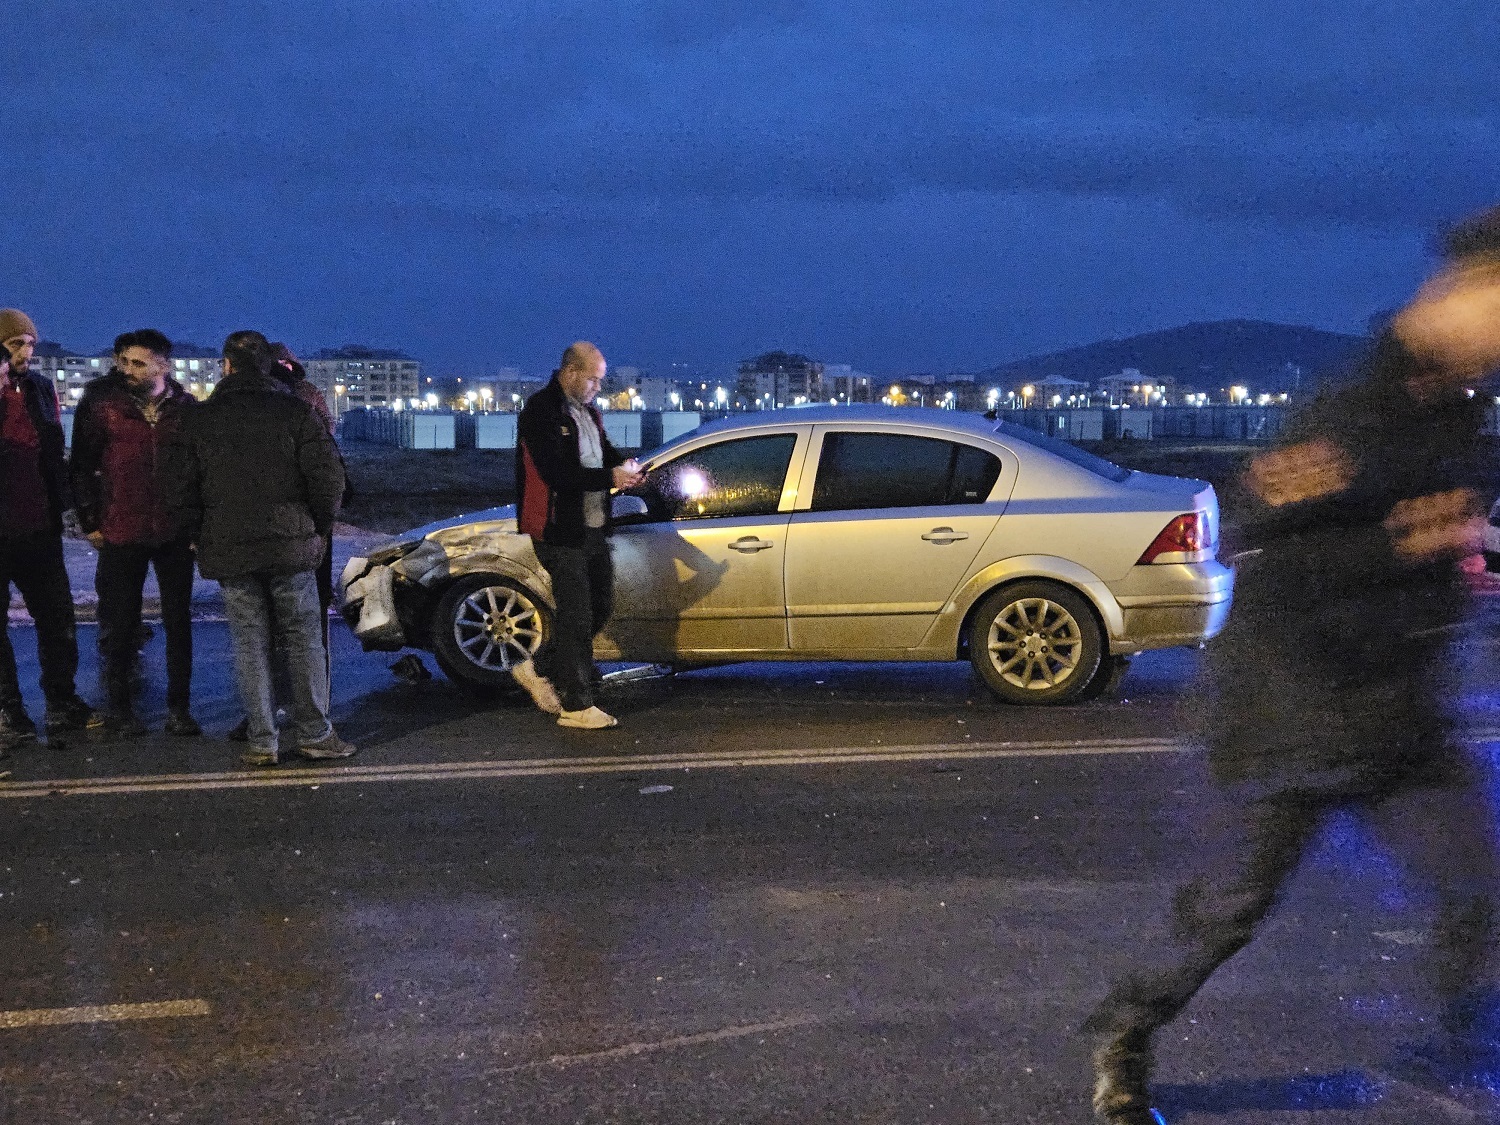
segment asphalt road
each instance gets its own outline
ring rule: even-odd
[[[963,666],[738,666],[609,688],[619,729],[568,733],[515,701],[476,703],[437,679],[405,684],[336,628],[337,720],[362,754],[334,767],[243,770],[231,745],[213,738],[26,748],[0,768],[0,1071],[0,1122],[661,1122],[1086,1122],[1087,1058],[1075,1030],[1110,974],[1153,942],[1171,885],[1207,843],[1197,828],[1215,800],[1191,749],[1193,652],[1138,659],[1116,701],[1049,711],[994,705]],[[1432,1003],[1421,968],[1429,921],[1421,900],[1351,824],[1332,829],[1257,942],[1226,967],[1161,1041],[1159,1099],[1171,1122],[1437,1122],[1497,1120],[1500,1099],[1485,1089],[1438,1094],[1393,1076],[1393,1048],[1424,1036]],[[216,733],[235,722],[224,626],[205,622],[198,629],[197,714]],[[1465,653],[1471,676],[1462,703],[1480,739],[1499,729],[1493,660],[1500,615],[1490,608]],[[31,636],[13,627],[25,679],[35,681]],[[159,676],[142,710],[159,720]],[[90,693],[92,627],[83,627]]]

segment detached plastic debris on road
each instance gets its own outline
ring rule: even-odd
[[[399,679],[408,683],[421,683],[433,679],[432,674],[426,667],[420,656],[414,653],[408,653],[397,660],[389,666],[389,670]]]

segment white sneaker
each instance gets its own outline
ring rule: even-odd
[[[527,660],[513,666],[511,670],[514,679],[528,694],[537,708],[545,713],[557,715],[563,712],[561,702],[550,680],[542,676],[535,670],[533,661]]]
[[[586,709],[574,711],[561,711],[557,720],[558,726],[580,729],[602,729],[617,726],[617,719],[594,705]]]

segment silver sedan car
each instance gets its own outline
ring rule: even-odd
[[[596,642],[596,658],[690,667],[753,660],[927,661],[968,659],[995,696],[1012,703],[1058,704],[1090,697],[1118,678],[1131,654],[1166,646],[1198,646],[1223,626],[1231,604],[1233,573],[1216,559],[1220,512],[1213,488],[1204,482],[1131,471],[1016,424],[946,411],[853,406],[799,408],[736,417],[696,429],[644,458],[646,481],[614,499],[615,614]],[[552,603],[548,578],[509,506],[420,527],[350,561],[342,576],[342,612],[367,649],[429,648],[450,680],[478,688],[510,687],[510,667],[532,655],[551,629]]]

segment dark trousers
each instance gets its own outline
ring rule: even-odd
[[[13,537],[0,537],[0,582],[5,592],[5,610],[10,606],[10,585],[16,586],[36,626],[41,686],[48,703],[61,703],[74,697],[78,655],[75,613],[59,535],[48,531]],[[0,638],[0,706],[18,705],[22,701],[14,652],[7,630]]]
[[[131,674],[138,647],[143,588],[149,567],[154,568],[160,593],[161,619],[166,639],[167,705],[172,710],[189,708],[192,661],[191,605],[195,556],[187,543],[114,545],[107,542],[100,545],[95,584],[98,597],[99,647],[104,663],[104,679],[109,709],[123,712],[131,708]]]
[[[552,633],[535,656],[536,670],[552,682],[566,711],[584,710],[593,705],[593,637],[604,628],[612,612],[613,567],[605,532],[589,530],[582,549],[534,542],[537,557],[550,576],[555,607]]]
[[[1454,778],[1396,783],[1379,792],[1351,796],[1292,792],[1271,793],[1228,805],[1220,829],[1226,847],[1219,862],[1177,891],[1172,908],[1172,941],[1161,950],[1155,967],[1137,971],[1117,985],[1086,1024],[1090,1031],[1150,1034],[1176,1017],[1215,969],[1247,943],[1328,818],[1337,811],[1353,812],[1435,897],[1436,917],[1432,949],[1434,984],[1444,1007],[1444,1025],[1462,1035],[1476,1014],[1474,1007],[1489,981],[1495,930],[1496,849],[1491,808],[1478,778],[1465,761]]]
[[[327,670],[331,678],[331,652],[329,634],[329,610],[333,603],[332,548],[332,532],[324,537],[325,548],[322,560],[315,570],[315,576],[321,612],[321,632]]]

